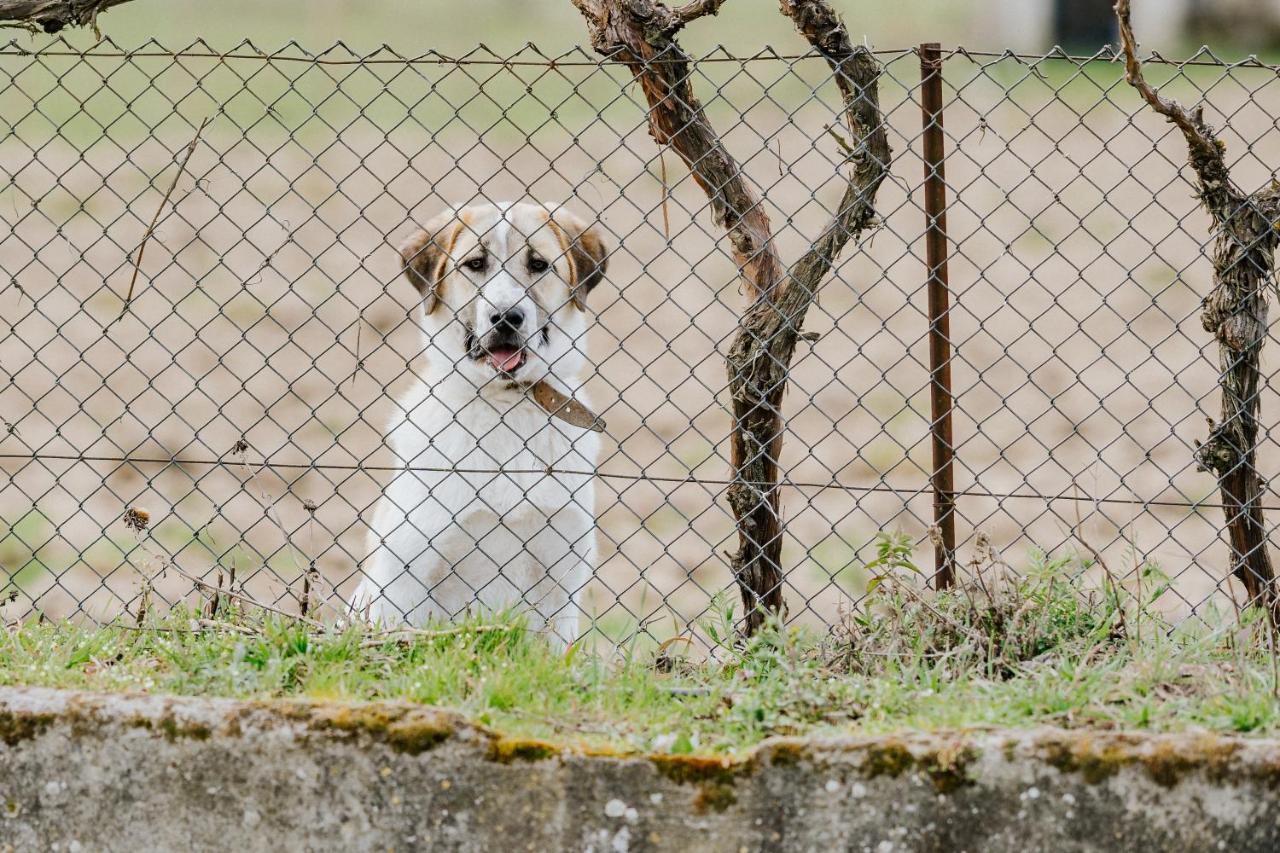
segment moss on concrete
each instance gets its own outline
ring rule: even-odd
[[[949,794],[974,783],[968,772],[969,765],[977,759],[978,754],[972,746],[966,743],[957,743],[942,748],[923,757],[920,761],[920,765],[931,781],[935,790],[941,794]]]
[[[99,729],[103,725],[98,704],[93,702],[82,702],[67,707],[62,713],[56,714],[45,712],[0,710],[0,741],[11,747],[42,734],[54,725],[60,723],[69,726],[73,735],[84,736]],[[170,713],[155,719],[141,715],[128,718],[123,721],[128,727],[160,732],[169,741],[184,739],[206,740],[214,734],[210,727],[202,723],[184,721]]]
[[[709,811],[722,812],[737,803],[737,796],[732,785],[724,783],[704,783],[699,786],[692,802],[695,812],[702,813]]]
[[[1045,739],[1039,745],[1039,758],[1062,773],[1078,773],[1088,784],[1101,784],[1127,768],[1138,768],[1144,771],[1150,780],[1165,788],[1173,788],[1189,774],[1198,774],[1212,782],[1228,781],[1242,771],[1236,760],[1241,745],[1237,742],[1209,736],[1143,743],[1127,736],[1111,736],[1098,743],[1096,739],[1084,735],[1071,739]],[[1261,770],[1255,766],[1249,772],[1256,777]],[[1280,784],[1280,768],[1276,768],[1275,781]]]
[[[206,740],[213,734],[208,726],[197,723],[183,723],[179,721],[172,715],[168,715],[161,718],[155,726],[170,741],[186,738],[198,740]]]
[[[550,742],[534,739],[512,738],[497,738],[491,742],[486,756],[489,760],[507,764],[519,761],[524,762],[536,762],[559,756],[561,749]]]
[[[795,766],[812,758],[810,745],[804,742],[793,740],[782,740],[768,744],[762,754],[766,756],[769,764],[775,766]]]
[[[649,755],[648,760],[663,777],[680,784],[697,784],[710,783],[722,785],[732,785],[736,777],[746,769],[744,762],[722,757],[664,754]]]
[[[1088,784],[1095,785],[1107,781],[1131,763],[1132,756],[1117,742],[1112,741],[1098,748],[1090,740],[1078,739],[1043,740],[1039,745],[1038,758],[1063,773],[1078,773]]]
[[[879,742],[868,744],[864,751],[862,770],[866,777],[872,779],[883,776],[895,778],[916,767],[916,758],[904,742],[895,738],[887,738]]]
[[[0,710],[0,738],[8,747],[13,747],[22,742],[40,735],[58,720],[58,715],[50,713],[29,713]]]
[[[880,777],[896,778],[908,772],[924,774],[938,793],[948,794],[972,783],[967,767],[978,757],[976,751],[964,740],[948,743],[938,748],[925,751],[912,751],[904,741],[894,738],[885,739],[867,744],[862,749],[861,770],[865,778],[872,779]]]
[[[397,752],[416,755],[432,749],[449,739],[456,733],[461,721],[441,712],[395,705],[369,704],[363,705],[315,706],[303,720],[312,730],[366,735],[385,743]]]
[[[760,753],[744,760],[690,755],[668,755],[658,754],[647,756],[648,760],[661,776],[678,784],[697,787],[692,799],[692,805],[696,813],[723,812],[737,802],[735,787],[740,777],[753,772],[757,769]]]

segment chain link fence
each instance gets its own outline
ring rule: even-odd
[[[155,605],[197,601],[223,579],[254,600],[294,613],[302,599],[341,613],[363,575],[377,501],[405,464],[386,443],[389,427],[422,377],[423,327],[396,246],[446,207],[521,199],[560,203],[599,229],[611,249],[607,278],[589,297],[586,394],[607,424],[595,469],[596,565],[578,599],[589,625],[608,638],[682,633],[735,588],[726,556],[736,532],[724,495],[732,474],[724,357],[745,302],[723,234],[682,164],[647,136],[645,102],[627,73],[582,50],[551,57],[531,47],[503,56],[482,48],[462,57],[286,49],[120,48],[108,40],[84,53],[61,41],[32,52],[12,41],[0,51],[0,418],[0,561],[4,617],[113,619],[135,611],[144,592]],[[960,575],[975,558],[1023,571],[1045,565],[1095,585],[1101,559],[1120,584],[1175,618],[1231,609],[1230,557],[1214,475],[1197,471],[1192,453],[1218,403],[1215,343],[1197,318],[1210,278],[1211,221],[1198,205],[1181,137],[1139,103],[1109,52],[1096,56],[985,54],[956,49],[941,53],[949,267],[955,554]],[[844,255],[822,289],[790,373],[782,451],[785,593],[791,619],[830,626],[863,600],[883,549],[931,574],[934,472],[921,73],[918,50],[882,51],[881,99],[895,159],[877,200],[878,226]],[[713,52],[696,62],[694,83],[726,145],[762,192],[783,258],[796,258],[826,222],[844,187],[839,94],[821,57]],[[1186,62],[1149,61],[1147,75],[1185,103],[1201,101],[1224,134],[1241,185],[1264,185],[1280,148],[1280,68],[1201,53]],[[1266,373],[1259,465],[1275,474],[1274,395]]]

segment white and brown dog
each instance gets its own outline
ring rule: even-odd
[[[586,369],[585,338],[591,319],[584,300],[604,274],[607,254],[598,230],[556,206],[509,202],[448,211],[433,220],[400,247],[406,276],[420,292],[426,373],[401,400],[388,434],[389,445],[406,470],[393,477],[373,515],[371,556],[352,604],[356,613],[384,624],[420,624],[431,618],[454,618],[467,612],[511,609],[527,612],[561,644],[571,643],[579,634],[578,596],[592,574],[595,554],[594,477],[601,425],[582,400]]]

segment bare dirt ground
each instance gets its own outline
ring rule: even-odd
[[[419,336],[407,316],[413,295],[390,245],[444,206],[478,198],[559,200],[600,217],[616,243],[607,283],[592,295],[600,319],[586,344],[597,367],[590,394],[609,424],[598,492],[602,560],[586,604],[605,629],[644,620],[663,633],[703,613],[714,593],[732,586],[723,554],[733,546],[732,521],[721,495],[728,472],[723,357],[743,301],[702,196],[672,154],[665,159],[670,192],[665,233],[659,162],[634,91],[617,73],[582,65],[339,65],[257,60],[77,58],[0,56],[7,132],[0,137],[1,194],[0,461],[0,561],[17,593],[5,614],[118,616],[151,577],[160,601],[190,596],[193,578],[235,571],[253,595],[293,609],[302,570],[311,563],[341,595],[357,580],[367,522],[392,460],[380,441],[396,392],[412,381]],[[1227,570],[1218,508],[1212,476],[1194,471],[1191,448],[1217,410],[1215,354],[1197,316],[1209,279],[1207,219],[1197,208],[1180,138],[1140,108],[1113,65],[952,59],[947,64],[948,181],[961,560],[981,530],[1011,567],[1026,568],[1033,550],[1068,555],[1079,547],[1077,527],[1119,575],[1155,563],[1174,580],[1160,606],[1181,615],[1213,596]],[[846,255],[805,326],[823,337],[794,362],[784,459],[789,599],[793,616],[830,623],[861,598],[878,531],[900,529],[915,539],[917,565],[931,567],[927,362],[916,58],[889,60],[883,93],[896,159],[880,197],[883,226]],[[728,144],[766,194],[784,257],[797,258],[840,194],[833,94],[819,62],[703,63],[698,84]],[[1226,133],[1243,187],[1269,180],[1279,135],[1280,82],[1270,70],[1199,68],[1171,88],[1181,98],[1208,87],[1209,115]],[[137,246],[176,169],[175,160],[204,116],[213,116],[147,248],[133,303],[119,320]],[[152,526],[140,537],[122,521],[129,506],[148,510]],[[1268,431],[1259,457],[1265,474],[1274,471],[1275,439]],[[1268,386],[1263,417],[1278,410]]]

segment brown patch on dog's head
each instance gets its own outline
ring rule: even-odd
[[[449,210],[430,220],[425,226],[402,243],[399,249],[406,278],[414,285],[422,297],[424,311],[430,315],[439,302],[439,287],[446,271],[450,252],[465,222],[458,212]]]
[[[571,279],[570,286],[572,303],[584,311],[586,296],[603,278],[607,269],[608,250],[601,234],[602,229],[598,223],[589,223],[558,206],[548,206],[548,220],[555,231],[570,262]]]

